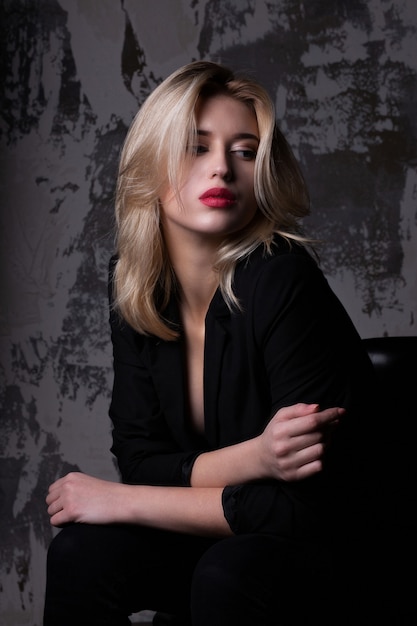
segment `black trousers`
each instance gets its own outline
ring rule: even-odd
[[[73,626],[78,623],[93,626],[126,626],[130,623],[128,615],[145,609],[178,615],[182,626],[294,626],[334,624],[332,585],[332,563],[323,546],[318,544],[297,542],[270,535],[242,535],[219,540],[208,539],[134,526],[100,526],[76,524],[62,529],[52,541],[48,552],[44,626]]]

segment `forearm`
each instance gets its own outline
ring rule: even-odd
[[[257,437],[252,439],[230,446],[209,452],[203,453],[198,456],[195,461],[193,467],[190,480],[192,488],[213,487],[224,487],[227,485],[235,485],[252,481],[252,480],[267,477],[261,462],[260,449],[260,439]]]
[[[58,526],[71,522],[98,524],[121,523],[140,524],[172,531],[203,535],[224,536],[231,532],[223,513],[222,496],[224,487],[243,484],[261,478],[272,478],[287,481],[304,479],[321,471],[321,458],[324,450],[323,429],[335,427],[344,409],[335,408],[318,411],[318,405],[297,404],[279,410],[268,424],[262,435],[238,444],[200,455],[194,464],[191,477],[191,487],[183,487],[122,484],[106,481],[78,473],[72,473],[52,484],[46,500],[52,524]]]
[[[108,524],[138,524],[173,531],[199,535],[216,536],[226,536],[232,533],[224,515],[222,501],[222,488],[200,488],[129,485],[103,480],[81,473],[71,473],[51,484],[46,500],[52,525],[59,526],[69,523]]]
[[[299,403],[279,410],[270,421],[261,435],[240,443],[214,451],[204,453],[197,457],[191,473],[191,487],[224,487],[248,483],[254,480],[272,478],[287,481],[301,480],[321,471],[325,440],[324,433],[327,432],[327,441],[332,430],[337,426],[339,418],[344,413],[343,409],[336,407],[320,411],[318,405]]]
[[[122,485],[126,490],[126,510],[123,516],[125,522],[145,525],[166,530],[191,534],[213,536],[226,536],[232,534],[224,515],[222,504],[222,488],[155,487],[151,486],[132,486]]]

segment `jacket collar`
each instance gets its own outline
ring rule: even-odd
[[[201,445],[201,439],[193,432],[188,419],[188,410],[184,362],[183,341],[182,336],[176,341],[162,341],[155,338],[151,343],[151,360],[154,380],[161,403],[161,407],[171,428],[180,446],[186,449],[192,449]],[[230,332],[230,311],[218,288],[215,293],[210,304],[206,317],[206,339],[204,361],[204,400],[205,422],[205,437],[210,446],[216,444],[218,439],[217,416],[217,402],[219,387],[221,380],[222,363]],[[170,300],[163,314],[174,325],[181,330],[179,307],[177,299],[174,295]]]

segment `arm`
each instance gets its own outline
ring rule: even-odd
[[[234,485],[255,480],[271,478],[290,481],[307,478],[322,470],[323,455],[338,419],[344,412],[340,407],[350,407],[356,391],[352,383],[354,371],[360,364],[362,347],[350,321],[319,270],[311,258],[305,255],[287,254],[270,259],[263,265],[258,276],[241,275],[241,284],[247,285],[247,293],[238,293],[247,314],[246,327],[254,330],[247,340],[249,360],[260,354],[262,359],[257,366],[261,376],[270,384],[263,394],[270,397],[272,419],[260,436],[236,445],[199,455],[195,461],[191,476],[191,484],[195,486]]]
[[[225,487],[223,498],[225,514],[235,533],[256,532],[273,532],[295,536],[319,533],[334,523],[338,524],[347,511],[352,512],[361,499],[361,467],[366,449],[363,444],[360,418],[369,408],[367,397],[372,368],[353,325],[319,270],[311,260],[302,255],[288,257],[275,257],[259,278],[253,297],[252,325],[254,329],[256,345],[261,347],[265,366],[264,376],[269,382],[272,410],[299,402],[318,402],[322,408],[337,406],[344,407],[346,412],[333,434],[332,443],[321,460],[323,471],[304,480],[290,482],[265,480]]]
[[[191,481],[192,487],[234,485],[255,480],[272,478],[288,481],[301,480],[320,472],[322,468],[322,459],[326,444],[331,440],[325,435],[336,427],[339,419],[344,413],[343,408],[331,408],[320,412],[317,404],[305,404],[300,403],[281,409],[275,414],[261,435],[238,444],[201,454],[197,458],[193,466]],[[246,463],[240,463],[243,457]]]
[[[50,486],[46,500],[52,525],[59,526],[71,522],[77,522],[94,524],[125,523],[141,524],[172,531],[211,536],[226,536],[232,534],[223,512],[222,502],[223,484],[218,487],[197,487],[191,488],[130,485],[116,483],[99,479],[79,473],[70,473]],[[207,454],[216,466],[225,464],[223,475],[205,476],[205,480],[211,483],[231,479],[231,467],[240,467],[241,455],[255,460],[244,474],[238,469],[234,477],[236,483],[245,479],[252,480],[255,472],[268,478],[278,459],[285,473],[285,464],[292,477],[295,466],[300,473],[298,479],[321,470],[322,445],[313,443],[319,439],[317,433],[318,425],[332,417],[334,410],[316,413],[317,405],[298,405],[280,410],[268,426],[263,436]],[[277,460],[271,452],[275,447],[271,442],[279,442]],[[272,465],[265,464],[265,458],[271,458]],[[291,437],[283,436],[282,431],[291,433]]]
[[[215,488],[190,489],[181,487],[165,487],[122,484],[103,480],[79,473],[70,473],[50,486],[46,500],[52,526],[61,526],[68,523],[109,524],[121,523],[126,524],[138,524],[171,531],[210,536],[226,536],[232,534],[224,515],[221,500],[221,489]]]

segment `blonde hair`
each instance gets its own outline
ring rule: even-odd
[[[261,244],[270,253],[273,235],[277,232],[289,240],[305,241],[298,222],[309,213],[309,196],[302,173],[289,145],[276,125],[274,107],[266,90],[252,79],[234,74],[230,69],[212,62],[198,61],[184,66],[173,73],[152,92],[137,113],[128,132],[121,155],[116,193],[117,259],[113,279],[115,306],[126,321],[140,333],[154,335],[166,340],[175,340],[179,332],[163,316],[163,312],[175,287],[175,278],[164,243],[160,225],[159,198],[162,189],[168,184],[177,192],[187,159],[187,146],[193,145],[196,134],[196,106],[199,99],[218,93],[222,93],[247,104],[256,116],[260,138],[255,164],[254,189],[259,210],[254,219],[245,229],[224,241],[218,251],[216,269],[219,274],[219,287],[230,309],[239,305],[232,288],[235,265]]]

